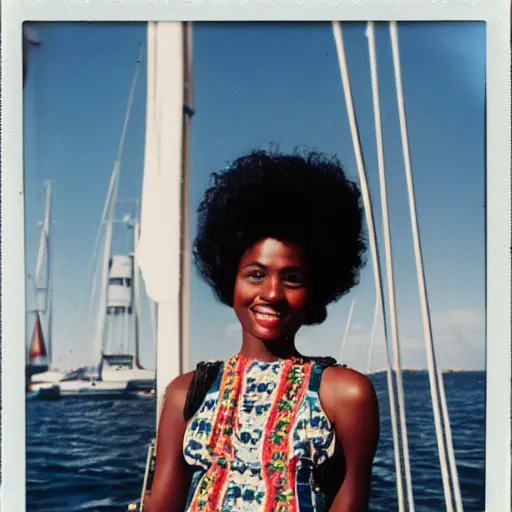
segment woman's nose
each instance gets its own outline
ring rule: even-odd
[[[279,277],[269,277],[265,281],[263,287],[262,298],[269,301],[276,301],[282,299],[282,289],[281,282]]]

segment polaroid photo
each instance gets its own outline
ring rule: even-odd
[[[510,1],[286,2],[254,6],[224,2],[73,2],[8,0],[2,5],[2,435],[0,508],[10,512],[214,510],[336,511],[363,510],[500,512],[511,508],[511,364]]]

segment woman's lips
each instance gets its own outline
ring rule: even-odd
[[[259,325],[265,328],[271,328],[276,326],[282,322],[283,318],[281,314],[276,312],[272,312],[262,309],[258,309],[256,308],[252,310],[256,321]]]

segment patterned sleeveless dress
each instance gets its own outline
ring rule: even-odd
[[[324,366],[300,358],[271,362],[250,360],[239,354],[226,361],[200,407],[188,423],[183,443],[185,460],[194,470],[185,512],[207,511],[212,512],[327,512],[326,498],[314,480],[312,470],[333,456],[335,448],[334,429],[321,406],[318,393]]]

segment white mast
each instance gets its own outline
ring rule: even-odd
[[[52,193],[51,188],[52,182],[48,180],[43,183],[46,188],[45,211],[44,219],[41,228],[39,245],[35,273],[35,279],[38,290],[47,288],[48,282],[49,267],[48,262],[48,248],[50,236],[51,216],[51,199]],[[45,301],[45,306],[42,308],[43,312],[46,308],[46,299]]]
[[[104,349],[104,335],[106,315],[106,308],[109,268],[111,253],[113,226],[115,219],[115,209],[119,179],[121,161],[127,129],[132,107],[137,83],[140,70],[140,64],[142,57],[142,47],[137,61],[135,73],[133,78],[129,97],[116,159],[110,182],[102,218],[106,222],[105,235],[105,242],[101,267],[102,271],[101,285],[100,289],[99,312],[94,347],[95,351],[93,356],[98,357]]]
[[[354,299],[351,303],[345,328],[344,336],[342,342],[342,344],[340,350],[340,363],[343,363],[344,358],[344,354],[346,347],[348,336],[350,329],[351,322],[356,302]]]
[[[51,217],[52,187],[53,181],[47,180],[43,183],[46,188],[45,209],[44,220],[41,227],[40,240],[36,265],[35,276],[35,297],[36,305],[35,309],[46,314],[47,325],[46,334],[46,344],[48,364],[52,365],[52,316],[51,307],[52,303],[51,296],[51,246],[50,239],[52,221]],[[40,292],[44,292],[44,306],[40,305]]]
[[[135,348],[134,346],[135,363],[138,368],[140,368],[140,321],[139,323],[140,315],[140,293],[139,268],[137,259],[134,256],[133,263],[133,295],[134,317]],[[137,214],[134,219],[134,253],[138,243],[140,230],[140,224]]]
[[[193,73],[193,51],[192,22],[185,22],[183,26],[184,62],[184,101],[182,157],[182,186],[181,199],[182,203],[181,250],[181,288],[180,292],[181,318],[181,364],[182,372],[188,372],[190,363],[189,357],[190,319],[190,268],[191,264],[190,239],[189,193],[190,173],[190,129],[191,119],[194,114]]]
[[[112,201],[109,206],[106,222],[105,238],[102,262],[101,267],[102,271],[100,293],[98,318],[94,348],[94,358],[101,357],[105,349],[104,333],[106,317],[107,293],[109,270],[109,266],[111,254],[114,214],[114,209],[115,201]],[[117,188],[120,162],[116,161],[113,174],[114,190],[113,196],[117,196]]]
[[[47,341],[48,361],[49,369],[51,370],[53,366],[53,274],[51,262],[52,252],[50,240],[48,240],[48,278],[47,301]]]
[[[188,193],[188,122],[183,118],[191,114],[185,79],[190,84],[190,55],[185,56],[190,40],[185,34],[190,28],[181,22],[149,22],[147,30],[148,54],[146,130],[146,144],[141,212],[141,233],[137,251],[137,256],[148,296],[159,305],[156,313],[157,383],[157,415],[159,415],[166,386],[183,371],[187,352],[184,348],[188,342],[188,249],[188,234],[182,230],[188,230],[188,213],[187,197]],[[162,218],[166,219],[165,230],[160,229]]]

